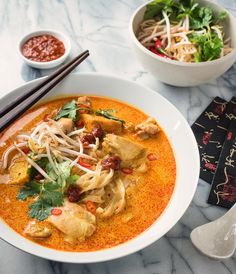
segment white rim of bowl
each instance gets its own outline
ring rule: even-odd
[[[63,33],[59,31],[52,29],[39,29],[32,32],[30,32],[23,36],[18,45],[18,51],[20,55],[23,59],[24,61],[29,63],[33,65],[34,64],[41,65],[42,67],[45,63],[45,66],[52,65],[59,63],[63,61],[67,58],[70,53],[71,49],[71,43],[69,37],[67,36]],[[25,57],[22,52],[22,47],[26,41],[35,36],[42,35],[44,34],[47,34],[52,35],[64,44],[65,49],[65,53],[60,57],[56,59],[51,61],[41,62],[31,60]],[[65,41],[65,42],[61,40],[58,36],[62,36]]]
[[[11,238],[5,239],[0,236],[1,239],[20,250],[25,252],[39,257],[56,261],[60,262],[73,263],[95,263],[107,261],[120,258],[134,253],[145,248],[150,245],[162,238],[169,230],[173,228],[175,224],[179,221],[189,207],[190,203],[191,203],[197,188],[199,176],[200,165],[200,161],[198,149],[195,137],[187,121],[180,111],[170,102],[163,96],[157,93],[153,90],[146,86],[130,80],[115,75],[103,73],[89,72],[72,73],[74,74],[81,75],[87,77],[100,77],[119,80],[137,85],[142,87],[147,90],[151,93],[159,96],[173,109],[178,112],[179,117],[180,117],[187,128],[188,134],[189,132],[190,141],[195,148],[194,151],[194,160],[196,168],[196,172],[194,172],[193,179],[196,183],[193,190],[192,194],[188,197],[188,201],[185,208],[178,219],[172,222],[171,226],[160,233],[160,237],[156,238],[152,237],[149,237],[148,240],[140,242],[138,246],[133,246],[132,249],[129,245],[126,249],[126,244],[136,240],[141,235],[145,234],[145,231],[148,231],[156,221],[146,230],[130,240],[116,246],[106,249],[88,252],[75,252],[64,251],[45,247],[31,241],[25,238],[24,240],[30,243],[32,250],[25,246],[17,247]],[[11,92],[15,92],[23,86],[27,87],[28,86],[42,79],[44,79],[47,77],[42,77],[24,84],[17,88]],[[2,219],[1,222],[4,222],[9,229],[21,237],[23,237],[15,231],[7,224]],[[40,251],[32,248],[35,244],[40,250],[41,252],[37,252]],[[0,103],[4,98],[7,99],[8,95],[6,95],[0,99]],[[168,207],[173,196],[173,193],[172,196],[166,208]],[[47,248],[48,253],[42,252]],[[118,254],[117,249],[123,253]],[[85,259],[84,255],[85,253],[89,253],[87,254]],[[50,96],[49,100],[53,98]],[[114,249],[114,253],[109,251],[113,251]],[[161,216],[156,219],[158,220]],[[64,256],[66,253],[66,257]]]
[[[160,57],[157,55],[153,53],[141,44],[138,40],[134,32],[133,27],[133,22],[135,17],[140,10],[154,0],[151,0],[147,2],[138,7],[133,13],[129,22],[129,30],[131,37],[135,43],[142,51],[155,59],[156,59],[163,62],[179,66],[188,66],[192,67],[197,66],[212,65],[216,65],[221,62],[221,61],[226,59],[230,59],[234,56],[235,61],[236,59],[236,47],[234,47],[232,51],[228,54],[224,56],[217,59],[211,61],[207,61],[196,63],[191,63],[173,60],[166,58]],[[218,6],[221,10],[226,11],[235,22],[236,25],[236,17],[229,11],[220,5],[214,2],[205,0],[206,1],[213,5]]]

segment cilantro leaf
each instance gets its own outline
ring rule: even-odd
[[[31,218],[35,218],[41,221],[45,220],[50,214],[52,209],[52,206],[50,205],[44,200],[40,198],[38,200],[30,205],[29,206],[29,215]]]
[[[112,111],[113,113],[113,110],[109,109],[106,110],[100,109],[95,111],[95,115],[100,116],[102,116],[108,119],[114,120],[119,122],[123,124],[125,123],[125,121],[116,117],[111,114]]]
[[[64,194],[60,191],[60,187],[61,186],[56,183],[47,182],[45,183],[40,183],[34,181],[27,183],[26,183],[24,187],[20,189],[20,190],[17,196],[17,199],[21,200],[25,200],[29,197],[35,196],[37,195],[38,197],[36,201],[29,205],[29,215],[31,218],[35,218],[41,221],[46,219],[49,215],[51,210],[54,206],[59,206],[63,205],[64,198]]]
[[[18,193],[17,195],[17,199],[20,200],[24,201],[29,197],[31,197],[35,195],[35,194],[34,190],[25,188],[21,188]]]
[[[58,173],[56,173],[51,164],[48,160],[46,161],[39,162],[40,167],[44,167],[48,175],[54,179],[54,182],[50,182],[45,179],[39,182],[33,180],[25,184],[20,190],[16,198],[20,200],[25,200],[29,197],[36,196],[36,201],[29,205],[29,215],[31,218],[35,218],[41,221],[46,219],[50,214],[52,208],[56,206],[62,206],[64,201],[64,194],[66,187],[68,178],[70,178],[70,181],[73,181],[79,178],[74,176],[70,176],[71,169],[70,162],[66,161],[59,163],[55,163],[56,168]],[[31,175],[36,171],[31,170]]]
[[[225,20],[228,16],[228,13],[225,11],[221,11],[218,15],[217,17],[219,21]]]
[[[49,205],[54,206],[61,206],[63,205],[64,197],[63,193],[59,191],[51,191],[45,190],[44,195],[44,199]]]
[[[220,23],[225,20],[228,16],[228,13],[224,10],[220,12],[219,13],[216,18],[216,20],[214,20],[214,24],[216,25]]]
[[[190,15],[190,27],[193,29],[201,29],[205,27],[207,28],[213,20],[214,18],[212,9],[209,7],[198,7],[200,6],[196,7]]]
[[[223,44],[222,40],[213,32],[209,31],[207,33],[203,34],[198,34],[194,33],[190,35],[189,36],[190,41],[196,45],[198,49],[197,55],[196,53],[195,55],[195,61],[197,62],[214,60],[218,58],[219,58]]]
[[[48,162],[48,159],[45,157],[44,157],[39,160],[37,160],[35,161],[37,165],[38,165],[43,169],[45,169]],[[34,178],[38,173],[38,172],[32,165],[28,170],[29,177],[30,181],[33,180],[34,180]]]
[[[17,195],[17,199],[20,200],[24,201],[25,200],[29,197],[35,196],[36,195],[40,193],[40,188],[41,188],[40,184],[34,181],[33,181],[26,183],[19,191]]]
[[[74,185],[80,177],[79,175],[75,174],[70,176],[67,178],[67,184],[70,185]]]
[[[67,179],[70,175],[71,168],[70,163],[69,161],[65,161],[60,163],[57,165],[58,170],[60,174],[60,176],[61,176],[65,179]]]
[[[62,109],[59,111],[57,115],[57,116],[53,119],[57,121],[58,120],[63,117],[67,118],[71,118],[74,122],[76,120],[77,116],[77,105],[75,100],[71,100],[73,101],[67,103],[63,105]]]
[[[146,10],[144,16],[144,20],[152,19],[160,14],[162,10],[166,10],[165,11],[170,13],[173,12],[173,8],[175,8],[176,4],[173,0],[155,0],[151,2],[146,6]]]
[[[58,177],[53,168],[50,162],[48,162],[45,169],[46,169],[46,172],[51,179],[52,177],[52,180],[56,181],[57,177]]]

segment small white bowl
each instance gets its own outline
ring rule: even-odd
[[[27,64],[32,67],[42,69],[48,69],[53,68],[59,65],[64,62],[69,55],[71,50],[71,45],[70,41],[68,37],[62,33],[55,30],[48,30],[44,29],[46,30],[40,30],[32,32],[24,36],[19,43],[18,50],[21,57],[24,61]],[[37,36],[44,35],[46,34],[51,35],[53,36],[62,42],[63,42],[65,48],[65,52],[62,56],[57,59],[50,61],[45,62],[41,62],[33,61],[25,57],[22,53],[22,48],[25,42],[29,40],[32,37]]]
[[[236,18],[226,10],[229,15],[224,27],[226,36],[231,38],[231,46],[233,49],[231,53],[221,58],[212,61],[196,63],[181,62],[160,57],[150,51],[141,44],[136,37],[136,34],[139,26],[143,19],[147,4],[152,1],[149,1],[138,8],[134,13],[130,20],[129,29],[132,42],[133,48],[138,59],[144,68],[151,73],[154,77],[163,82],[175,86],[193,86],[201,84],[218,77],[227,71],[233,64],[236,60]],[[200,5],[209,6],[217,13],[226,9],[210,1],[204,0],[199,0],[197,1]]]

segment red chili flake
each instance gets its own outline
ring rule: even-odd
[[[212,163],[205,163],[205,165],[204,165],[206,169],[213,171],[217,170],[216,169],[216,165]]]
[[[147,157],[149,161],[153,161],[158,159],[157,155],[156,155],[153,153],[149,153],[147,156]]]
[[[40,173],[39,173],[33,178],[38,181],[44,179],[43,175]]]
[[[104,132],[100,124],[98,124],[93,128],[92,133],[94,136],[95,137],[99,138],[101,140],[104,136]]]
[[[203,135],[202,140],[203,144],[206,145],[209,141],[211,137],[212,133],[211,132],[207,132]]]
[[[75,203],[79,201],[81,193],[81,190],[79,186],[75,185],[72,185],[68,187],[67,192],[68,200],[73,203]]]
[[[113,155],[115,156],[112,156],[105,158],[101,161],[102,168],[106,170],[114,169],[115,170],[119,170],[120,168],[121,160],[119,156]]]
[[[95,139],[94,135],[90,133],[83,135],[80,139],[82,143],[87,143],[91,144],[95,143],[96,140]]]
[[[49,114],[45,114],[43,120],[44,122],[48,122],[50,117],[50,115]]]
[[[79,120],[76,122],[76,126],[79,128],[83,128],[84,126],[84,121],[83,120]]]
[[[121,171],[125,174],[132,174],[133,173],[133,169],[131,168],[122,168]]]
[[[58,208],[54,208],[51,210],[51,214],[55,216],[61,215],[62,214],[62,210]]]
[[[26,154],[28,154],[30,151],[31,150],[27,147],[23,147],[21,150]]]
[[[233,134],[230,130],[227,134],[227,140],[231,140],[233,136]]]
[[[86,205],[87,210],[93,214],[97,213],[96,212],[97,207],[96,206],[94,203],[95,202],[89,201],[88,202],[87,200]]]

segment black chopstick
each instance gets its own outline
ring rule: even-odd
[[[67,64],[57,71],[50,76],[50,81],[45,81],[49,79],[47,79],[38,85],[34,88],[26,92],[22,95],[18,97],[12,104],[16,107],[13,108],[0,118],[0,132],[2,131],[14,121],[21,116],[24,112],[30,108],[44,96],[63,79],[77,66],[89,56],[89,52],[85,51],[80,55]]]
[[[15,100],[4,107],[4,105],[0,110],[0,117],[1,117],[7,113],[15,107],[21,102],[22,102],[41,88],[46,84],[48,83],[54,78],[62,72],[68,67],[74,63],[75,61],[80,59],[80,58],[90,51],[87,50],[82,53],[69,62],[64,65],[58,69],[35,87],[29,90],[27,90],[20,95]]]

